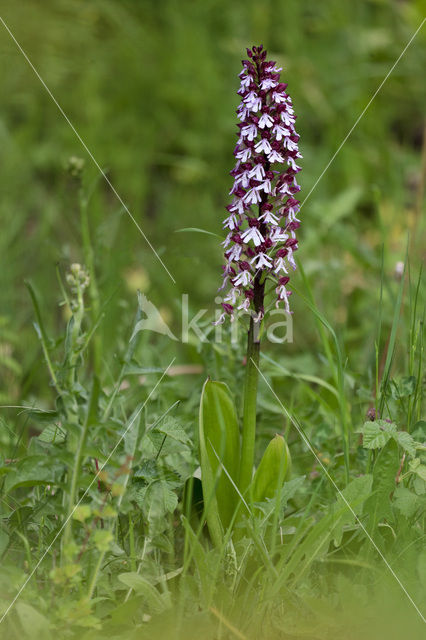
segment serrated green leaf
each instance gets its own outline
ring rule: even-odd
[[[136,492],[135,497],[136,502],[142,509],[145,516],[152,525],[156,526],[161,522],[165,526],[167,522],[165,516],[170,513],[173,513],[177,506],[178,502],[177,495],[170,487],[167,482],[162,480],[152,482],[148,487],[142,488]]]
[[[407,452],[410,456],[415,457],[416,453],[416,443],[413,438],[409,433],[403,431],[399,431],[392,436],[399,445],[400,445],[403,450]]]
[[[38,437],[39,441],[51,444],[60,444],[64,442],[66,438],[66,432],[60,425],[56,424],[49,424],[42,432]]]
[[[189,436],[180,425],[176,419],[170,417],[166,417],[155,430],[183,444],[186,444],[190,442]]]
[[[387,430],[384,430],[383,426],[377,421],[375,422],[367,421],[364,425],[361,431],[363,435],[363,447],[367,449],[380,449],[384,447],[391,437],[391,433]]]

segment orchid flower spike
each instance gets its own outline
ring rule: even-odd
[[[295,129],[295,116],[290,96],[286,92],[287,84],[280,82],[280,71],[275,62],[266,60],[267,54],[262,45],[247,50],[248,60],[242,61],[243,69],[239,76],[241,83],[238,93],[242,100],[236,112],[240,121],[238,125],[238,140],[234,152],[236,164],[230,173],[235,180],[230,193],[233,197],[232,201],[226,208],[229,214],[223,222],[228,234],[224,243],[226,263],[223,267],[223,283],[221,289],[227,289],[219,324],[229,315],[232,321],[236,308],[254,312],[258,318],[264,316],[263,301],[265,279],[269,275],[277,282],[276,293],[276,306],[282,303],[285,309],[290,312],[288,298],[291,292],[285,288],[289,280],[288,272],[296,268],[293,253],[298,247],[295,231],[300,225],[297,215],[301,203],[294,197],[300,189],[295,176],[302,169],[297,163],[301,155],[298,149],[299,137]]]

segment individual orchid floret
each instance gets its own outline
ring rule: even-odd
[[[282,304],[290,314],[288,285],[290,272],[296,268],[293,254],[298,247],[295,231],[300,225],[297,215],[301,205],[295,196],[300,189],[295,176],[301,170],[297,160],[302,157],[298,149],[299,137],[295,129],[296,116],[285,84],[280,81],[280,70],[274,61],[266,60],[267,52],[260,46],[247,50],[248,58],[242,62],[243,70],[239,75],[240,86],[237,92],[241,99],[237,112],[238,118],[238,141],[233,153],[237,163],[230,173],[235,181],[230,192],[233,199],[227,207],[228,215],[223,223],[228,235],[223,243],[226,262],[223,268],[223,283],[220,290],[229,289],[222,304],[223,312],[218,321],[222,323],[228,314],[233,320],[236,309],[253,312],[253,317],[260,319],[264,313],[264,293],[265,281],[268,276],[276,282],[276,305]]]

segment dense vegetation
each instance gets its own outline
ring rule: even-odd
[[[421,29],[371,103],[372,97],[423,20],[422,1],[364,0],[360,2],[175,0],[22,2],[1,4],[1,16],[68,117],[66,121],[2,23],[0,29],[3,90],[0,97],[1,184],[0,425],[0,591],[0,637],[282,639],[423,637],[426,588],[425,510],[426,480],[423,345],[425,298],[421,269],[426,151],[424,67],[426,27]],[[205,525],[199,474],[199,404],[205,378],[226,382],[241,418],[246,327],[233,341],[229,324],[217,342],[212,326],[221,271],[224,206],[228,203],[234,141],[237,76],[246,46],[262,42],[283,68],[297,113],[303,164],[299,268],[292,282],[293,342],[262,345],[256,463],[276,432],[287,438],[293,467],[278,496],[259,502],[233,535],[213,541]],[[143,330],[147,299],[157,308],[171,333]],[[206,341],[191,329],[185,338],[185,306],[191,319],[204,308],[200,323],[208,334]],[[135,220],[159,255],[153,253]]]

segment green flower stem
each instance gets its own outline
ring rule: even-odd
[[[244,496],[251,483],[253,470],[256,428],[256,406],[257,402],[258,374],[260,347],[260,342],[256,334],[257,326],[251,316],[248,335],[246,372],[244,386],[242,444],[242,448],[239,487]]]

